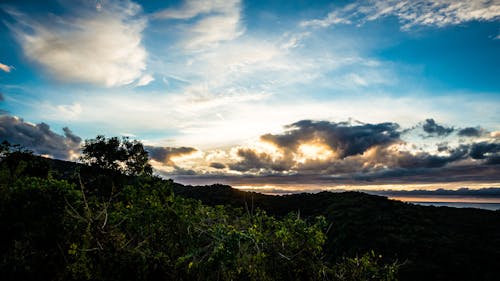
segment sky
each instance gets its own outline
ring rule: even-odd
[[[456,0],[260,1],[220,0],[144,1],[85,0],[28,1],[2,0],[0,7],[0,139],[19,144],[43,156],[76,161],[82,141],[99,135],[128,137],[142,141],[149,152],[156,174],[188,184],[224,183],[247,189],[282,192],[287,190],[362,189],[446,189],[500,187],[500,0]]]

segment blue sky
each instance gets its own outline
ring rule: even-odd
[[[38,124],[47,124],[52,137],[68,145],[66,127],[83,140],[99,134],[133,136],[149,146],[164,148],[163,158],[152,160],[158,172],[167,176],[196,178],[201,181],[224,180],[250,185],[257,176],[273,181],[270,176],[307,175],[308,183],[318,183],[324,176],[354,179],[361,175],[381,179],[381,173],[405,170],[420,171],[420,180],[441,170],[449,172],[457,167],[473,167],[476,182],[481,177],[497,185],[498,178],[483,176],[497,173],[500,127],[500,1],[380,1],[130,1],[3,1],[0,7],[0,85],[3,130],[0,136],[11,141],[18,141],[40,153],[70,159],[77,156],[77,146],[62,147],[67,154],[54,153],[47,142],[37,141],[36,137],[48,138]],[[379,125],[387,122],[398,124],[397,136],[386,142],[372,142],[357,153],[340,157],[341,148],[361,139],[339,138],[338,131],[365,129],[377,135]],[[264,139],[265,134],[297,137],[298,145],[292,148]],[[450,158],[435,167],[427,162],[432,157]],[[369,154],[384,150],[384,157],[368,161]],[[421,164],[405,166],[401,159],[409,157]],[[473,137],[459,133],[466,128],[477,129]],[[305,128],[300,120],[312,120],[317,123]],[[408,177],[398,176],[392,180],[412,182]],[[452,157],[460,149],[468,151],[457,158]],[[486,149],[483,154],[472,153],[479,147]],[[355,162],[365,168],[348,168]],[[399,151],[397,156],[387,154],[389,150]],[[17,136],[22,127],[24,138]],[[178,150],[187,146],[194,150]],[[314,137],[307,135],[314,128]],[[278,162],[285,166],[275,169]]]

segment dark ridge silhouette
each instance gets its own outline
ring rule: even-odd
[[[340,193],[322,192],[314,194],[307,193],[279,196],[274,196],[237,190],[226,185],[217,184],[204,186],[187,186],[173,182],[173,191],[176,196],[200,200],[204,204],[212,206],[223,205],[241,208],[249,212],[254,212],[258,209],[265,210],[268,214],[283,217],[290,212],[298,212],[300,216],[308,220],[320,215],[324,216],[331,225],[325,248],[326,260],[335,261],[345,256],[356,256],[374,250],[387,263],[397,261],[401,263],[400,272],[400,280],[497,280],[499,271],[498,264],[500,257],[500,211],[492,211],[468,208],[463,209],[444,207],[420,206],[387,199],[386,197],[357,192],[344,192]],[[76,183],[80,180],[88,187],[98,193],[106,194],[111,191],[97,189],[111,176],[115,182],[133,183],[136,177],[123,175],[112,171],[66,161],[43,158],[31,155],[31,159],[44,165],[36,164],[43,168],[25,171],[27,176],[38,176],[50,173],[52,177]]]

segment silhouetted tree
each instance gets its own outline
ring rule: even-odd
[[[104,135],[99,135],[94,139],[86,139],[82,149],[82,156],[80,157],[81,161],[89,165],[122,172],[129,175],[152,175],[152,168],[148,161],[148,153],[144,148],[143,144],[136,140],[131,141],[128,137],[123,137],[121,140],[117,137],[106,138]]]

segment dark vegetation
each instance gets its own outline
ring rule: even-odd
[[[239,208],[227,205],[206,206],[198,200],[177,196],[174,191],[175,183],[152,176],[147,172],[148,163],[144,161],[142,144],[125,140],[99,138],[85,142],[82,160],[86,165],[42,158],[3,142],[1,147],[0,178],[0,280],[396,280],[397,265],[381,263],[380,258],[371,251],[359,256],[347,257],[334,263],[325,259],[324,250],[329,224],[323,216],[304,217],[295,212],[280,216],[273,216],[258,208]]]
[[[395,280],[397,276],[402,280],[497,280],[499,272],[500,248],[500,211],[417,206],[357,192],[305,194],[271,196],[240,191],[221,185],[199,187],[185,186],[150,175],[142,144],[125,140],[99,138],[85,142],[82,160],[85,164],[42,158],[5,143],[1,145],[0,180],[0,280]],[[104,151],[119,152],[115,154],[92,154],[88,149],[96,144]]]

